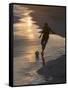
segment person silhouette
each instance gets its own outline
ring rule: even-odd
[[[42,31],[39,32],[39,33],[42,33],[40,34],[39,38],[41,38],[41,46],[42,46],[42,51],[41,51],[42,60],[44,65],[45,64],[45,59],[43,59],[44,58],[44,51],[49,38],[49,33],[51,32],[51,33],[54,33],[55,34],[55,32],[52,31],[52,29],[49,27],[48,23],[45,23],[43,28],[42,28]],[[42,37],[42,38],[41,38]]]

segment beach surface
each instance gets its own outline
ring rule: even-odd
[[[13,57],[14,55],[13,60],[13,84],[14,86],[23,85],[32,85],[41,84],[58,83],[64,83],[65,81],[65,47],[65,30],[66,25],[65,20],[66,20],[65,15],[65,11],[66,11],[64,7],[55,7],[41,6],[43,7],[38,6],[18,5],[14,5],[13,8],[13,34],[14,38],[13,43]],[[46,46],[44,54],[45,64],[45,66],[42,65],[41,50],[41,38],[39,39],[40,34],[39,32],[43,29],[45,22],[49,24],[47,25],[57,34],[49,34],[49,39]],[[39,53],[39,58],[36,58],[35,53],[37,50]]]
[[[40,40],[38,44],[36,41],[29,40],[27,44],[23,45],[22,40],[18,41],[20,42],[18,43],[15,42],[19,42],[15,40],[14,45],[15,45],[14,48],[14,83],[15,87],[17,85],[25,85],[40,84],[56,83],[64,83],[65,81],[65,65],[66,67],[65,62],[65,38],[62,37],[57,35],[50,35],[50,37],[47,44],[45,51],[45,55],[44,57],[45,61],[45,65],[43,68],[41,55],[41,51]],[[38,60],[35,56],[35,53],[37,49],[39,52],[39,57]]]

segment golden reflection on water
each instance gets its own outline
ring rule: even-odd
[[[36,38],[37,38],[38,34],[37,31],[38,33],[38,28],[39,26],[35,24],[34,25],[35,21],[33,21],[31,16],[29,14],[31,13],[29,11],[24,13],[24,17],[20,19],[20,22],[15,24],[14,23],[14,27],[15,27],[17,31],[14,33],[15,35],[24,36],[28,39],[33,40]]]
[[[14,26],[16,30],[17,31],[13,34],[20,36],[23,36],[21,38],[25,39],[24,38],[25,35],[26,39],[32,40],[36,40],[37,41],[38,40],[39,41],[38,35],[39,36],[38,30],[40,30],[38,25],[35,24],[35,21],[33,21],[31,15],[30,17],[30,12],[28,11],[23,13],[24,17],[21,18],[19,23],[15,23]],[[47,46],[48,48],[46,52],[48,52],[45,54],[50,54],[51,56],[51,52],[49,51],[50,49],[49,49],[52,45],[55,49],[56,47],[59,48],[60,46],[60,49],[63,45],[64,47],[64,38],[62,38],[62,37],[58,35],[52,35],[54,34],[51,35],[50,33],[49,44]],[[35,54],[35,52],[37,49],[41,52],[40,48],[41,50],[41,45],[34,45],[34,47],[30,46],[32,47],[28,46],[30,48],[26,49],[25,48],[25,53],[31,53],[25,56],[28,57],[29,61],[33,61],[32,57],[33,58]],[[23,49],[23,44],[22,47]],[[41,40],[40,39],[40,41],[41,41]],[[51,49],[51,50],[52,50],[53,49]]]
[[[29,34],[28,38],[30,39],[34,39],[35,38],[33,34],[31,34],[33,33]]]
[[[50,59],[55,57],[56,58],[63,54],[64,54],[65,50],[64,48],[65,46],[65,38],[62,37],[58,35],[52,35],[54,34],[50,35],[48,42],[45,49],[45,54],[46,58],[48,56],[50,56]],[[38,45],[28,46],[29,47],[25,49],[26,57],[28,62],[35,62],[36,61],[35,54],[35,53],[38,49],[39,53],[40,60],[41,58],[41,45],[40,44],[36,44]],[[52,53],[52,51],[53,51],[53,52]]]
[[[30,64],[29,62],[36,62],[35,57],[35,53],[38,49],[39,53],[41,53],[41,45],[37,44],[34,43],[34,45],[32,44],[31,46],[32,41],[30,44],[26,43],[29,45],[25,45],[24,47],[24,45],[20,43],[18,47],[18,45],[14,46],[18,48],[15,48],[15,54],[17,50],[18,54],[22,54],[19,56],[14,57],[14,76],[15,84],[21,85],[22,84],[27,84],[31,83],[32,79],[34,83],[34,80],[36,84],[35,78],[37,78],[36,80],[40,79],[39,80],[38,83],[44,80],[43,79],[42,77],[40,78],[38,77],[41,77],[35,74],[37,74],[36,72],[38,68],[39,62],[37,66],[33,64],[35,66],[31,66],[32,64],[32,63]],[[35,24],[35,21],[33,21],[31,15],[30,17],[30,13],[33,11],[28,10],[28,8],[23,7],[24,12],[22,14],[25,16],[21,18],[20,21],[21,22],[15,23],[14,22],[14,26],[13,24],[15,30],[14,35],[14,36],[18,35],[16,36],[22,36],[20,37],[24,39],[24,35],[26,38],[25,40],[27,41],[26,39],[33,40],[39,40],[38,36],[39,36],[38,32],[37,34],[39,26]],[[55,59],[60,56],[64,54],[65,45],[64,44],[65,38],[60,37],[62,36],[50,34],[50,37],[48,41],[47,45],[45,49],[45,57],[47,61],[50,60],[51,60],[55,58]],[[30,76],[28,72],[32,73],[30,74]],[[26,72],[26,75],[25,74],[24,72]],[[19,49],[19,50],[16,49],[20,48]],[[25,49],[25,50],[22,49],[26,48]],[[40,61],[42,61],[41,58]],[[26,69],[23,68],[26,67]],[[23,43],[23,40],[22,41]],[[40,55],[41,57],[41,54]],[[26,76],[27,75],[27,78]]]

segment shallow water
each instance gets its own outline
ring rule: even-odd
[[[42,62],[40,52],[41,54],[41,48],[40,44],[36,44],[36,46],[34,42],[33,44],[35,45],[28,44],[30,45],[23,46],[21,43],[20,47],[22,48],[17,50],[17,46],[15,46],[14,50],[15,56],[14,59],[14,85],[24,85],[33,84],[37,84],[46,82],[47,81],[43,79],[45,78],[43,77],[36,72],[36,71],[42,67]],[[47,44],[45,51],[45,62],[47,63],[48,61],[53,60],[59,57],[65,53],[65,45],[64,43],[65,39],[59,36],[55,35],[50,35],[50,38]],[[39,52],[39,59],[38,61],[35,57],[35,51],[38,50]],[[18,55],[19,54],[21,55],[18,56]],[[16,56],[15,54],[17,54]],[[56,38],[53,38],[54,37]]]
[[[36,21],[33,21],[31,15],[30,17],[30,12],[33,12],[27,9],[29,8],[24,8],[24,13],[22,9],[22,14],[20,14],[20,10],[19,10],[19,16],[22,15],[23,15],[23,19],[22,17],[18,20],[21,22],[16,23],[15,22],[13,26],[14,28],[14,60],[13,58],[14,65],[13,63],[14,67],[13,69],[14,73],[14,85],[23,85],[36,84],[45,83],[47,82],[45,78],[44,80],[44,77],[38,74],[37,71],[38,70],[42,67],[42,63],[41,54],[40,55],[41,51],[41,47],[40,43],[41,39],[38,38],[39,34],[38,31],[42,29],[39,28],[39,25],[36,24]],[[45,62],[47,63],[49,61],[54,60],[62,55],[66,54],[65,53],[65,38],[58,35],[50,34],[48,42],[45,49]],[[39,51],[39,59],[36,59],[35,54],[36,51]],[[52,78],[51,76],[49,80],[53,79]],[[17,15],[18,13],[16,13],[17,11],[15,12]]]

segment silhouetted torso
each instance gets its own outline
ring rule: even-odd
[[[43,33],[42,38],[43,39],[47,40],[49,38],[49,34],[50,28],[48,26],[44,26],[43,28],[42,35]]]

